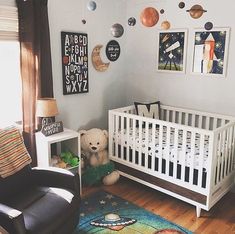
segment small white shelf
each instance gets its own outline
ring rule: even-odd
[[[45,136],[40,132],[35,133],[36,139],[37,156],[38,166],[41,167],[50,167],[51,165],[51,145],[56,143],[57,148],[57,152],[61,153],[61,149],[64,145],[76,155],[79,157],[79,164],[78,166],[69,168],[68,170],[71,170],[75,168],[78,168],[78,172],[80,176],[80,192],[81,190],[81,165],[80,144],[80,135],[79,133],[75,131],[70,129],[64,128],[64,131],[59,133],[54,134],[49,136]]]

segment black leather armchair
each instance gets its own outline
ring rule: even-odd
[[[54,168],[47,169],[33,168],[27,166],[15,174],[4,179],[0,177],[0,225],[11,234],[70,234],[75,228],[79,221],[80,192],[79,187],[80,187],[78,174],[74,175],[70,172],[65,170]]]

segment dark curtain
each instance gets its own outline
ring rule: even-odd
[[[35,113],[36,109],[36,99],[42,97],[53,97],[53,86],[50,45],[49,24],[48,19],[47,0],[16,0],[18,9],[19,21],[19,29],[20,51],[21,67],[22,89],[23,123],[23,135],[26,146],[32,158],[32,167],[37,165],[35,137],[36,128],[37,130]]]

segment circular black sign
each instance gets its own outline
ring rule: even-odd
[[[120,46],[118,42],[114,40],[110,40],[112,41],[109,41],[106,47],[106,54],[107,58],[111,61],[115,61],[119,58],[120,54]]]

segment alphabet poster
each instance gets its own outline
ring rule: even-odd
[[[87,34],[82,33],[62,32],[61,31],[62,54],[62,59],[63,93],[64,95],[82,93],[88,93],[88,38]]]

